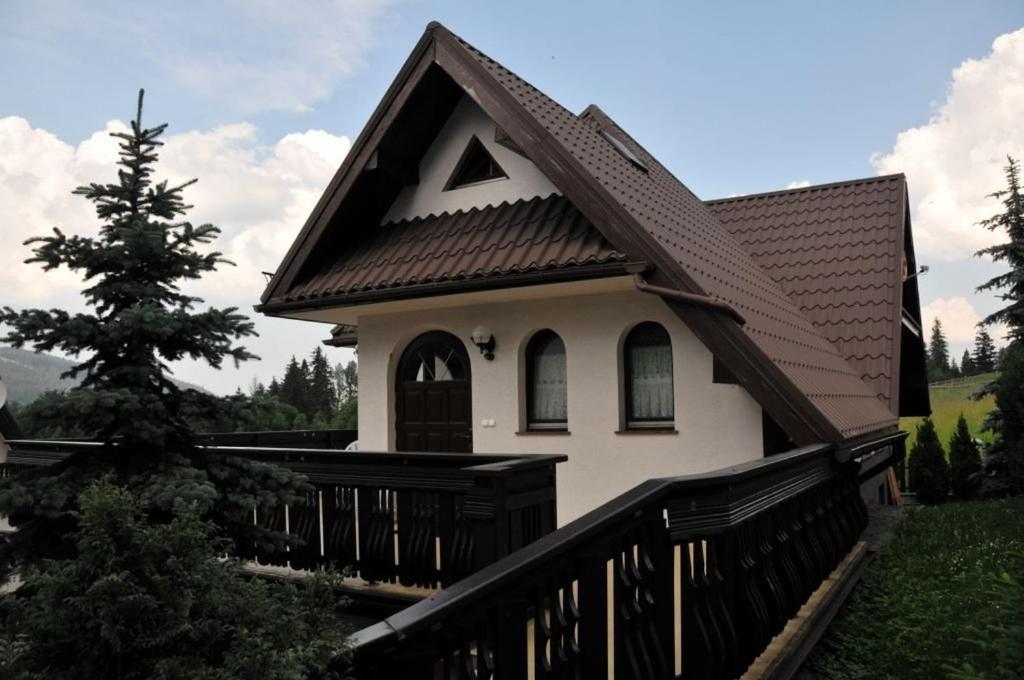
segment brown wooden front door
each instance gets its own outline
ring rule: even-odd
[[[408,345],[399,362],[396,378],[396,448],[400,451],[449,452],[472,453],[470,369],[469,358],[464,344],[457,337],[442,331],[432,331],[419,336]]]

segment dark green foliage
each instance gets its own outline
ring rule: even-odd
[[[326,666],[335,653],[344,650],[345,632],[336,615],[341,602],[335,594],[340,576],[321,573],[301,588],[243,577],[236,561],[217,558],[226,548],[215,536],[215,529],[186,503],[178,503],[170,520],[160,524],[148,523],[144,507],[131,493],[104,480],[85,489],[76,512],[79,528],[73,536],[79,557],[74,560],[44,562],[23,572],[24,583],[16,593],[0,598],[0,676],[14,680],[141,679],[283,679],[327,678]]]
[[[993,340],[987,331],[980,327],[976,335],[974,351],[972,358],[972,362],[978,373],[986,373],[996,371],[997,353]]]
[[[916,439],[908,457],[909,480],[911,491],[915,492],[918,500],[923,503],[935,503],[944,500],[948,492],[948,467],[944,453],[933,423],[930,418],[925,418],[917,428]]]
[[[928,349],[927,358],[928,378],[930,383],[950,378],[950,370],[948,344],[944,334],[940,320],[936,317],[931,330],[931,336]]]
[[[974,362],[969,350],[965,349],[961,359],[960,368],[961,375],[964,377],[970,377],[978,373],[975,367]]]
[[[999,296],[1007,305],[986,317],[982,323],[986,325],[1003,324],[1007,326],[1010,346],[993,357],[1001,372],[998,378],[979,392],[978,398],[987,394],[996,394],[996,405],[986,422],[986,428],[994,432],[994,441],[986,452],[982,494],[1000,495],[1024,490],[1024,385],[1024,312],[1024,196],[1021,192],[1019,166],[1011,156],[1005,169],[1006,187],[990,195],[1002,203],[1002,211],[980,223],[984,228],[1005,233],[1008,240],[977,252],[977,256],[987,256],[1009,267],[1009,271],[993,278],[979,287],[978,291],[999,291]]]
[[[301,365],[293,355],[287,367],[280,385],[280,397],[283,402],[292,406],[309,419],[309,373],[308,366],[304,360]]]
[[[330,418],[337,406],[337,398],[332,371],[324,354],[320,347],[316,347],[311,357],[309,372],[309,387],[310,411],[307,415],[326,421]]]
[[[1016,340],[1008,346],[1004,359],[1002,372],[996,383],[995,391],[996,405],[995,421],[998,426],[999,441],[1004,447],[1007,469],[1013,485],[1019,490],[1024,488],[1024,341]]]
[[[989,501],[976,501],[921,508],[909,512],[887,546],[873,561],[842,611],[812,653],[799,677],[803,680],[933,680],[950,677],[950,668],[969,664],[977,674],[963,677],[994,679],[1021,678],[1022,631],[1019,618],[1024,595],[1019,586],[1023,575],[1020,557],[1024,552],[1024,497]],[[1017,586],[996,588],[994,582],[1015,579]]]
[[[996,603],[994,615],[982,624],[968,623],[965,639],[975,647],[969,659],[948,667],[951,680],[989,680],[994,679],[1017,680],[1024,676],[1024,550],[1009,555],[1009,568],[997,575],[987,575],[984,581],[987,596],[991,602]]]
[[[226,357],[238,362],[254,357],[235,340],[254,334],[252,323],[234,308],[194,310],[200,299],[180,292],[181,283],[199,278],[226,261],[219,252],[200,251],[217,237],[219,229],[209,223],[196,226],[182,219],[188,209],[181,192],[195,180],[170,188],[166,182],[153,183],[152,174],[165,125],[144,129],[141,124],[142,93],[130,133],[111,133],[121,139],[119,182],[78,187],[74,192],[94,203],[101,225],[97,238],[67,235],[55,227],[53,235],[28,240],[36,245],[31,260],[49,270],[64,266],[82,275],[89,286],[82,293],[92,312],[73,314],[60,310],[15,310],[4,306],[0,320],[12,328],[5,339],[17,348],[30,344],[36,351],[60,350],[74,356],[87,357],[68,372],[67,377],[82,377],[81,387],[71,391],[70,414],[82,428],[108,440],[116,437],[130,445],[154,446],[159,449],[187,446],[190,430],[180,413],[181,391],[167,376],[165,363],[191,357],[219,367]]]
[[[1003,210],[978,224],[991,231],[1004,232],[1008,238],[1007,242],[991,246],[977,252],[977,256],[989,256],[996,262],[1003,263],[1009,267],[1009,271],[993,278],[978,287],[978,291],[1000,291],[1000,298],[1009,304],[982,320],[985,325],[1004,324],[1008,327],[1010,340],[1024,339],[1024,196],[1021,191],[1019,166],[1015,159],[1008,157],[1008,163],[1005,169],[1006,188],[989,195],[1002,203]]]
[[[950,442],[949,450],[950,484],[952,491],[958,498],[966,500],[974,497],[980,484],[981,462],[980,452],[977,444],[970,433],[966,419],[962,414],[958,420],[956,430]]]
[[[17,347],[28,345],[39,351],[58,349],[83,359],[68,374],[83,379],[47,414],[59,432],[92,435],[104,445],[79,453],[52,467],[24,473],[0,483],[0,511],[19,530],[0,546],[0,569],[44,558],[74,558],[75,546],[67,537],[75,531],[77,497],[89,483],[108,474],[135,493],[156,522],[167,518],[175,503],[187,503],[241,544],[283,545],[285,538],[252,525],[251,511],[294,499],[305,487],[300,477],[282,468],[195,449],[192,444],[193,428],[208,421],[230,420],[239,403],[177,386],[168,376],[167,363],[190,357],[219,367],[226,358],[239,362],[253,356],[236,341],[254,334],[251,322],[233,308],[196,310],[202,300],[182,293],[180,287],[226,262],[217,251],[203,252],[220,231],[211,224],[195,226],[183,218],[188,209],[181,193],[191,182],[172,187],[151,179],[165,125],[144,129],[141,124],[142,92],[131,132],[113,134],[121,140],[118,182],[81,187],[74,192],[93,202],[101,223],[98,237],[68,236],[56,228],[52,236],[29,240],[37,245],[29,262],[40,262],[46,271],[63,265],[85,277],[83,295],[88,311],[73,315],[61,310],[0,310],[0,321],[11,329],[5,339]]]

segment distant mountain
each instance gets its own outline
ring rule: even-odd
[[[33,352],[0,345],[0,377],[7,388],[9,400],[14,403],[27,404],[44,392],[50,390],[66,390],[76,385],[78,381],[60,378],[60,375],[76,364],[72,361],[46,354],[37,354]],[[174,381],[180,387],[205,391],[201,387],[180,381]]]

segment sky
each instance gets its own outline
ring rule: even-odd
[[[987,194],[1001,187],[1006,154],[1024,159],[1024,4],[1018,0],[940,1],[673,2],[501,3],[408,0],[238,1],[154,3],[0,0],[0,305],[78,309],[80,282],[73,274],[21,264],[30,252],[17,244],[54,226],[75,233],[94,234],[98,226],[90,204],[69,192],[84,182],[111,180],[116,148],[108,133],[122,128],[133,114],[137,88],[146,87],[145,123],[170,123],[157,175],[171,180],[200,179],[187,193],[193,223],[213,222],[224,230],[217,247],[237,263],[188,288],[215,306],[235,306],[253,315],[260,337],[245,342],[262,360],[216,370],[189,360],[173,366],[176,376],[222,394],[280,374],[289,356],[309,354],[330,329],[321,324],[261,317],[251,311],[265,283],[262,272],[275,270],[315,202],[429,21],[440,22],[574,111],[596,102],[703,199],[898,172],[907,174],[918,262],[930,268],[919,280],[926,324],[940,317],[957,358],[972,341],[978,320],[1000,306],[993,294],[973,290],[1002,269],[971,254],[998,238],[974,224],[999,208]],[[333,362],[352,359],[350,350],[330,349]]]

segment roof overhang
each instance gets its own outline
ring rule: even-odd
[[[601,294],[636,290],[633,274],[625,272],[609,273],[605,276],[574,279],[550,280],[517,286],[499,285],[488,287],[475,287],[459,290],[453,289],[427,296],[388,297],[356,304],[321,299],[316,306],[296,307],[287,311],[273,314],[278,317],[334,324],[358,325],[360,318],[425,310],[464,307],[521,301],[539,301],[556,298]]]

